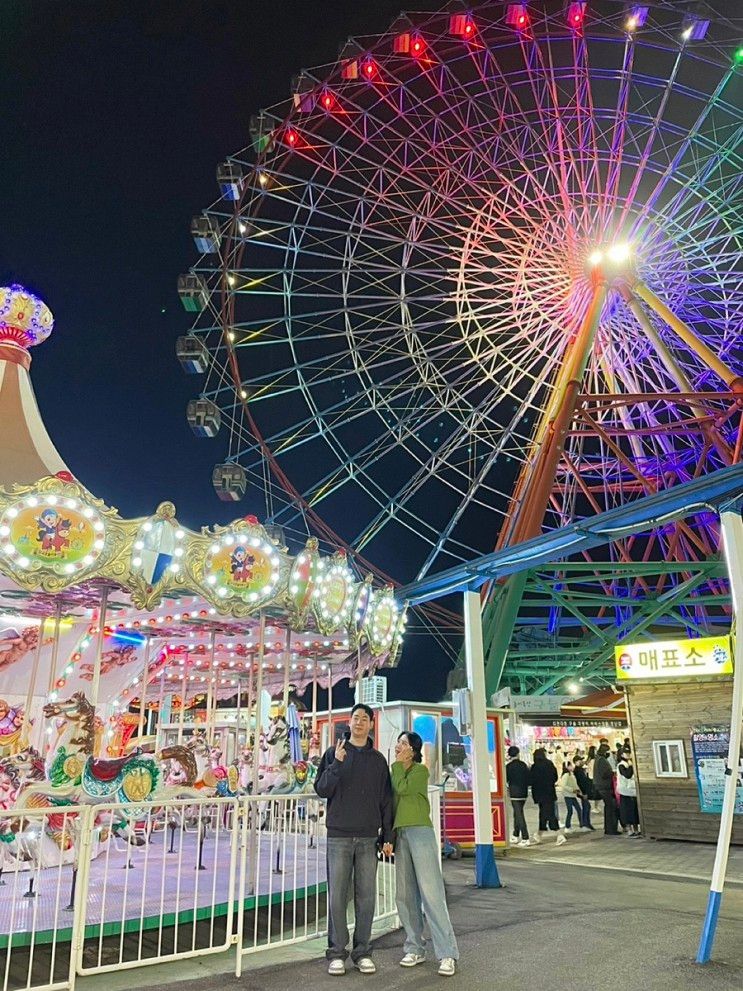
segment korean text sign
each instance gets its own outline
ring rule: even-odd
[[[651,679],[664,679],[685,678],[691,676],[703,677],[729,675],[733,672],[732,654],[729,635],[713,637],[681,640],[648,642],[632,644],[624,643],[615,647],[616,676],[619,681]]]

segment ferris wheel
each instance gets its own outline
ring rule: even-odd
[[[200,258],[178,288],[196,322],[177,347],[184,368],[203,375],[199,397],[188,407],[194,431],[220,437],[214,483],[224,499],[261,491],[270,522],[326,535],[405,581],[604,509],[741,458],[740,424],[743,222],[743,54],[740,23],[731,22],[728,3],[701,7],[667,2],[485,3],[455,12],[402,16],[381,36],[349,41],[334,64],[300,73],[288,100],[253,119],[250,146],[218,169],[221,198],[192,224]]]

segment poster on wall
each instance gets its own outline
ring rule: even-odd
[[[691,740],[692,752],[699,797],[700,810],[705,813],[720,813],[722,809],[725,784],[725,773],[729,744],[729,726],[704,726],[692,728]],[[735,809],[735,814],[743,814],[743,761],[739,760],[737,771],[737,783]]]

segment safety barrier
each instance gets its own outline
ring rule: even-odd
[[[82,895],[78,917],[77,974],[91,974],[225,951],[232,945],[236,871],[240,830],[236,826],[238,803],[233,799],[180,800],[145,807],[116,803],[96,806],[96,817],[112,821],[115,833],[97,858],[91,855],[92,830],[86,838],[80,854]]]
[[[327,928],[327,883],[324,802],[310,795],[248,797],[240,799],[198,798],[143,806],[117,803],[0,812],[0,947],[5,954],[3,991],[55,991],[74,987],[76,975],[86,975],[235,950],[235,973],[240,974],[246,954],[323,935]],[[377,874],[376,922],[396,920],[394,866],[382,861]]]
[[[0,944],[2,958],[4,991],[35,988],[62,989],[71,987],[74,982],[73,938],[77,916],[72,885],[75,852],[86,824],[88,810],[73,806],[61,806],[52,808],[0,811]]]
[[[245,836],[240,886],[245,895],[238,910],[238,945],[236,975],[241,976],[243,957],[271,946],[293,943],[324,935],[327,931],[327,881],[324,803],[312,796],[259,796],[247,800],[243,819]],[[385,860],[378,865],[375,922],[391,921],[396,918],[394,875],[394,867]]]

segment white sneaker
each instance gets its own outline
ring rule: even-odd
[[[540,837],[538,832],[534,833],[530,839],[530,844],[533,845],[538,845],[541,841]]]
[[[425,955],[413,953],[406,953],[400,962],[400,966],[407,967],[412,967],[425,962]]]
[[[334,959],[329,962],[328,971],[329,975],[337,976],[344,975],[346,972],[345,962],[340,959]]]
[[[531,845],[529,840],[527,839],[523,839],[518,842],[517,846],[524,848],[524,847],[528,847]]]
[[[452,958],[445,958],[440,961],[440,965],[438,971],[439,975],[446,976],[454,976],[456,969],[456,961]]]
[[[355,967],[363,974],[374,974],[376,971],[376,967],[373,961],[370,957],[364,957],[355,962]]]
[[[567,841],[566,837],[561,833],[558,833],[556,841],[556,845],[559,846],[564,845]]]

